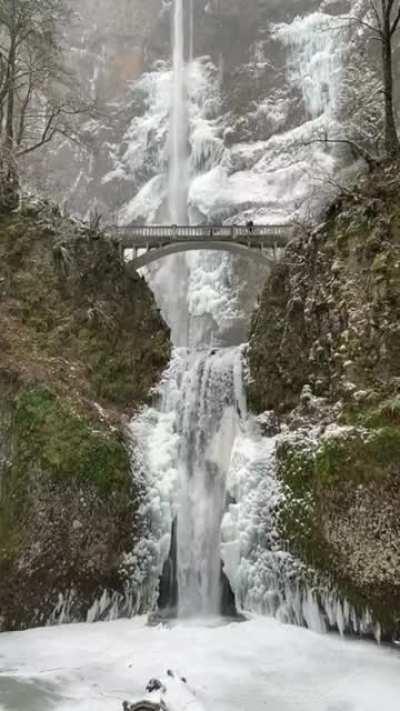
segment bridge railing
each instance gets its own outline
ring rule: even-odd
[[[245,225],[167,225],[144,225],[122,226],[109,226],[106,230],[116,236],[120,236],[122,242],[126,238],[145,240],[150,239],[170,240],[211,239],[230,240],[247,235],[256,238],[270,237],[272,236],[289,237],[293,229],[291,225],[284,224],[282,225],[254,225],[250,227]]]

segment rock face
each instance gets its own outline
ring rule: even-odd
[[[354,191],[339,200],[330,211],[324,224],[309,234],[304,234],[288,248],[285,259],[266,286],[252,323],[249,354],[250,373],[249,396],[252,407],[257,412],[275,410],[290,429],[278,448],[278,471],[286,495],[280,517],[281,532],[289,547],[313,569],[323,574],[360,611],[368,608],[389,635],[398,628],[400,617],[399,555],[400,533],[397,514],[400,498],[400,212],[398,175],[390,166],[361,181]]]
[[[321,228],[309,233],[305,230],[299,232],[299,238],[289,246],[284,262],[274,271],[262,295],[260,307],[253,320],[251,330],[250,364],[253,373],[257,373],[257,384],[250,388],[250,398],[254,409],[261,411],[271,409],[284,411],[295,407],[304,384],[310,384],[315,394],[335,400],[342,398],[348,403],[373,402],[394,393],[398,384],[400,349],[400,243],[398,186],[394,172],[365,179],[360,190],[338,202],[331,210]]]
[[[21,212],[0,221],[0,629],[19,629],[57,619],[85,619],[91,605],[102,597],[103,603],[91,612],[95,616],[107,612],[107,601],[124,592],[125,580],[121,565],[125,554],[130,552],[137,533],[136,509],[140,500],[140,484],[132,482],[128,445],[124,438],[122,420],[147,400],[170,356],[169,333],[142,278],[127,275],[116,247],[107,239],[60,216],[57,210],[43,203],[25,206]]]

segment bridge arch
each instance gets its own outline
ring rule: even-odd
[[[134,269],[139,269],[167,256],[188,251],[208,250],[221,251],[227,251],[253,260],[263,264],[268,267],[271,267],[275,261],[273,257],[268,257],[262,250],[249,247],[243,244],[224,241],[197,241],[193,240],[189,242],[179,242],[166,245],[157,248],[153,247],[140,256],[136,256],[128,262],[129,266]]]

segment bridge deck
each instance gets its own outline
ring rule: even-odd
[[[112,227],[108,228],[109,232],[119,240],[122,249],[137,248],[148,248],[160,246],[170,243],[190,242],[191,241],[212,242],[216,240],[220,242],[241,242],[256,247],[285,247],[292,235],[293,231],[292,225],[255,225],[250,228],[243,225],[231,225],[227,226],[215,225],[185,226],[145,225],[144,226]]]

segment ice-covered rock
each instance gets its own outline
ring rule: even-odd
[[[146,690],[147,693],[142,700],[131,704],[125,700],[122,705],[123,711],[189,711],[204,711],[204,707],[197,698],[195,692],[185,678],[176,673],[168,669],[162,679],[151,679],[147,685]]]

